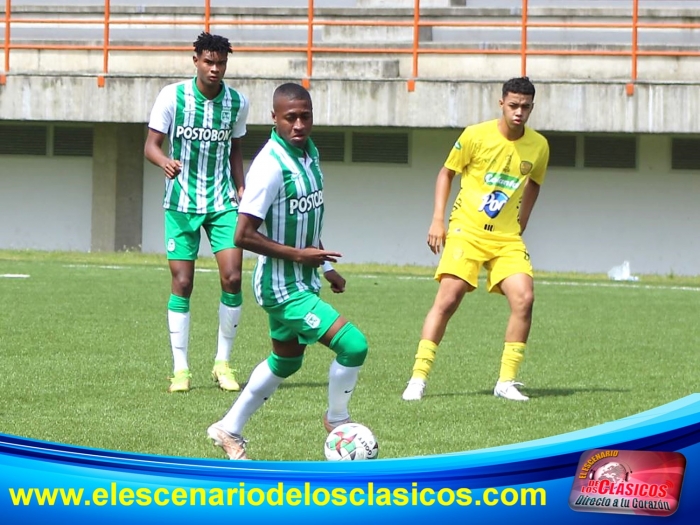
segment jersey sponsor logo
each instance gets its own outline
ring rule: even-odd
[[[456,141],[454,145],[454,149],[459,150],[463,149],[462,148],[461,143],[458,141]]]
[[[292,215],[296,213],[306,213],[323,205],[323,190],[318,190],[308,195],[303,197],[290,199],[289,210],[289,214]]]
[[[521,184],[521,180],[516,177],[509,176],[502,173],[492,172],[488,172],[485,176],[485,184],[498,187],[512,190],[516,190]]]
[[[179,125],[176,129],[175,136],[177,138],[184,138],[185,140],[189,140],[209,142],[227,142],[231,140],[233,130],[227,129],[216,130],[218,129],[192,127]]]
[[[170,238],[167,243],[167,250],[168,252],[172,252],[174,251],[176,247],[175,240],[172,238]]]
[[[508,195],[498,190],[486,195],[482,199],[482,203],[478,210],[486,213],[491,219],[497,217],[509,199]]]

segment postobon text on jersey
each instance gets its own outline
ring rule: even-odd
[[[180,125],[176,127],[175,136],[177,138],[183,138],[187,140],[221,142],[226,142],[231,140],[232,130],[228,129],[216,130],[218,129],[192,127]]]
[[[323,205],[323,190],[319,190],[303,197],[290,199],[289,203],[289,214],[291,215],[298,212],[301,213],[306,213]]]

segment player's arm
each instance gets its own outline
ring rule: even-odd
[[[236,188],[239,200],[242,198],[243,193],[245,186],[245,177],[243,167],[242,143],[241,138],[234,138],[231,142],[230,158],[229,159],[232,178]]]
[[[445,214],[447,202],[451,191],[451,184],[456,172],[444,166],[438,172],[435,189],[433,217],[429,230],[427,242],[432,252],[438,254],[445,242],[446,235],[445,224]]]
[[[148,133],[144,149],[144,155],[151,163],[163,169],[165,176],[171,179],[177,177],[181,170],[181,164],[178,160],[170,159],[163,151],[162,147],[167,133],[173,123],[175,110],[174,105],[173,86],[171,85],[161,90],[153,106],[149,120],[148,129]]]
[[[532,211],[539,195],[540,189],[540,185],[535,182],[531,179],[528,180],[523,191],[523,195],[520,208],[519,220],[521,228],[521,235],[525,230],[529,220]]]
[[[308,247],[301,249],[278,243],[269,238],[258,231],[264,219],[239,210],[239,215],[234,237],[236,246],[249,251],[275,258],[288,260],[309,266],[317,267],[326,262],[337,262],[337,258],[343,256],[339,253],[312,247]]]
[[[250,105],[247,98],[239,93],[241,104],[237,118],[232,130],[232,137],[229,161],[230,163],[231,175],[236,188],[239,202],[242,198],[245,187],[245,174],[243,169],[242,138],[247,133],[247,121]]]
[[[144,155],[151,163],[163,169],[165,176],[171,179],[175,178],[181,172],[181,162],[171,159],[163,152],[162,148],[165,137],[165,134],[149,128],[148,134],[144,148]]]
[[[321,268],[323,272],[324,278],[330,283],[331,289],[334,293],[343,293],[345,290],[346,281],[328,262],[321,265]],[[321,240],[319,247],[323,250],[325,249],[323,244]]]

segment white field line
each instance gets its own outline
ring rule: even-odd
[[[700,287],[686,286],[660,285],[647,284],[610,282],[611,283],[599,282],[552,281],[542,280],[536,280],[535,285],[556,286],[585,287],[614,288],[619,288],[643,290],[664,290],[681,291],[700,292]],[[116,270],[129,269],[133,267],[127,266],[97,265],[78,264],[63,265],[69,268],[94,268]],[[433,277],[423,276],[394,276],[399,280],[433,280]],[[370,274],[360,274],[352,277],[364,279],[377,279],[381,277],[394,277],[385,275],[382,276]],[[13,278],[28,278],[30,275],[20,274],[0,274],[0,277]],[[199,273],[218,273],[217,269],[199,268],[194,270]],[[153,268],[160,271],[167,271],[167,267],[160,266]],[[248,274],[252,272],[245,269],[244,274]]]
[[[700,287],[685,286],[653,285],[618,283],[588,282],[558,281],[535,280],[535,285],[583,287],[620,288],[632,289],[655,290],[670,290],[683,291],[700,292]],[[433,277],[421,276],[398,276],[397,279],[402,280],[433,280]],[[378,278],[377,275],[366,275],[358,275],[359,278],[372,279]]]
[[[28,278],[31,276],[27,274],[0,274],[0,278],[19,278],[23,279]]]

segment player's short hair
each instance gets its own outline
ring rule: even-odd
[[[207,32],[202,32],[193,44],[195,53],[199,56],[205,51],[225,55],[232,53],[232,48],[228,39],[219,35],[213,35]]]
[[[311,96],[307,89],[301,85],[296,83],[284,83],[276,88],[273,95],[273,102],[279,98],[285,98],[289,100],[307,100],[311,105]]]
[[[505,98],[508,93],[531,95],[534,100],[536,90],[533,84],[527,76],[521,77],[511,78],[504,83],[502,87],[502,97]]]

